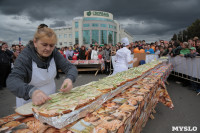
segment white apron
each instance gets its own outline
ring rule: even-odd
[[[56,92],[56,87],[54,79],[57,73],[56,68],[55,62],[53,58],[52,58],[50,62],[50,66],[46,69],[38,68],[36,63],[33,60],[32,63],[32,78],[30,83],[29,84],[34,86],[38,88],[38,89],[42,91],[46,94],[48,95],[52,94]],[[22,98],[20,98],[16,97],[16,107],[19,107],[23,105],[32,101],[31,99],[26,101]]]
[[[128,61],[129,63],[132,59],[133,60],[131,56],[131,52],[128,48],[124,47],[123,48],[117,51],[116,56],[114,69],[113,74],[114,75],[119,72],[125,71],[128,70],[128,65],[129,67]]]

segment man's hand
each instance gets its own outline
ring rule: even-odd
[[[183,57],[184,55],[185,54],[181,54],[179,55]]]
[[[60,89],[61,92],[69,92],[73,87],[72,80],[70,79],[65,79]]]
[[[32,95],[32,101],[34,105],[40,105],[51,99],[51,98],[46,95],[43,91],[39,90],[35,90]]]

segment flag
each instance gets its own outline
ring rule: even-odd
[[[19,44],[21,44],[21,37],[19,37]]]

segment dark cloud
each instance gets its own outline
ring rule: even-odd
[[[62,27],[66,26],[66,25],[65,21],[54,21],[54,24],[50,24],[50,27],[53,28],[58,27]]]
[[[114,19],[118,20],[127,31],[134,35],[147,36],[160,36],[164,37],[169,36],[173,32],[177,32],[181,29],[185,28],[194,22],[199,17],[200,11],[199,4],[200,6],[200,0],[125,0],[121,1],[117,0],[63,0],[30,0],[32,1],[24,0],[0,0],[0,14],[11,16],[11,15],[15,17],[11,18],[17,20],[23,19],[27,19],[30,21],[29,24],[37,22],[42,22],[48,19],[52,20],[47,24],[51,26],[49,27],[66,26],[75,17],[79,16],[83,16],[83,11],[88,10],[98,10],[110,12],[114,15]],[[19,18],[19,16],[23,16],[26,18]],[[124,23],[128,18],[130,21]],[[140,22],[144,22],[143,24]]]

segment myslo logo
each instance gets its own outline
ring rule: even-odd
[[[191,132],[196,131],[197,131],[197,127],[195,126],[191,127],[193,126],[172,126],[172,130],[173,132],[180,131],[184,131],[182,132],[186,131],[184,132],[193,131]]]

